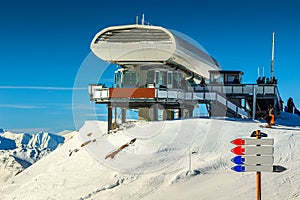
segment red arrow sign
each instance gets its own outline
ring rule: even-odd
[[[245,150],[242,146],[238,146],[236,147],[231,150],[234,154],[239,155],[244,155]]]
[[[246,138],[238,138],[230,142],[235,145],[273,145],[274,143],[274,139],[272,138],[266,139],[262,139]]]
[[[238,145],[244,145],[245,144],[245,140],[241,138],[238,138],[230,142],[233,144]]]

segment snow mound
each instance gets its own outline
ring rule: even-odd
[[[281,112],[279,116],[278,115],[278,119],[276,119],[276,123],[281,125],[290,126],[299,126],[300,128],[300,117],[299,115],[286,112]]]
[[[239,137],[248,137],[254,130],[259,129],[261,124],[256,122],[213,119],[192,119],[185,120],[158,122],[141,122],[133,123],[112,134],[106,134],[106,122],[87,121],[79,132],[68,142],[24,171],[0,186],[1,190],[0,199],[103,199],[145,199],[149,200],[156,199],[216,199],[221,200],[242,199],[246,200],[255,199],[255,173],[235,173],[230,169],[234,165],[230,160],[234,156],[230,151],[233,147],[230,141]],[[282,126],[279,128],[261,130],[275,140],[274,164],[281,165],[287,168],[286,172],[278,173],[262,173],[263,199],[300,199],[300,148],[300,134],[299,129]],[[114,157],[104,158],[112,153],[116,153]]]

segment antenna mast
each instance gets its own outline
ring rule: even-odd
[[[142,14],[142,25],[144,25],[145,19],[144,14]]]
[[[275,36],[275,32],[273,32],[272,35],[272,53],[271,68],[271,76],[273,79],[274,75],[274,47],[275,43],[274,45]]]

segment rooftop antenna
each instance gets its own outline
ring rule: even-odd
[[[144,25],[145,19],[144,14],[142,14],[142,25]]]
[[[264,65],[262,65],[262,77],[264,77]]]
[[[259,66],[257,70],[258,70],[258,79],[260,77],[260,73]]]
[[[271,76],[273,79],[274,75],[274,47],[275,43],[274,45],[275,36],[275,32],[273,32],[272,35],[272,53],[271,68]]]
[[[137,15],[136,17],[136,25],[138,25],[138,21],[139,17]]]

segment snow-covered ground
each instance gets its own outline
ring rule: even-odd
[[[287,170],[281,173],[262,173],[262,199],[300,199],[300,124],[297,117],[284,113],[278,121],[282,124],[287,124],[287,119],[294,119],[292,126],[280,125],[272,129],[259,128],[262,123],[247,120],[223,119],[193,119],[158,122],[130,122],[118,131],[109,135],[105,133],[107,123],[96,121],[88,121],[73,138],[39,161],[5,183],[0,184],[0,199],[102,199],[145,199],[149,200],[156,199],[219,199],[241,199],[246,200],[255,199],[255,173],[235,173],[230,169],[234,165],[230,160],[234,155],[229,151],[234,147],[229,141],[239,137],[249,137],[253,130],[260,129],[275,140],[274,164],[285,166]],[[107,156],[121,146],[135,139],[132,144],[125,145],[123,149],[115,155],[113,159]]]

